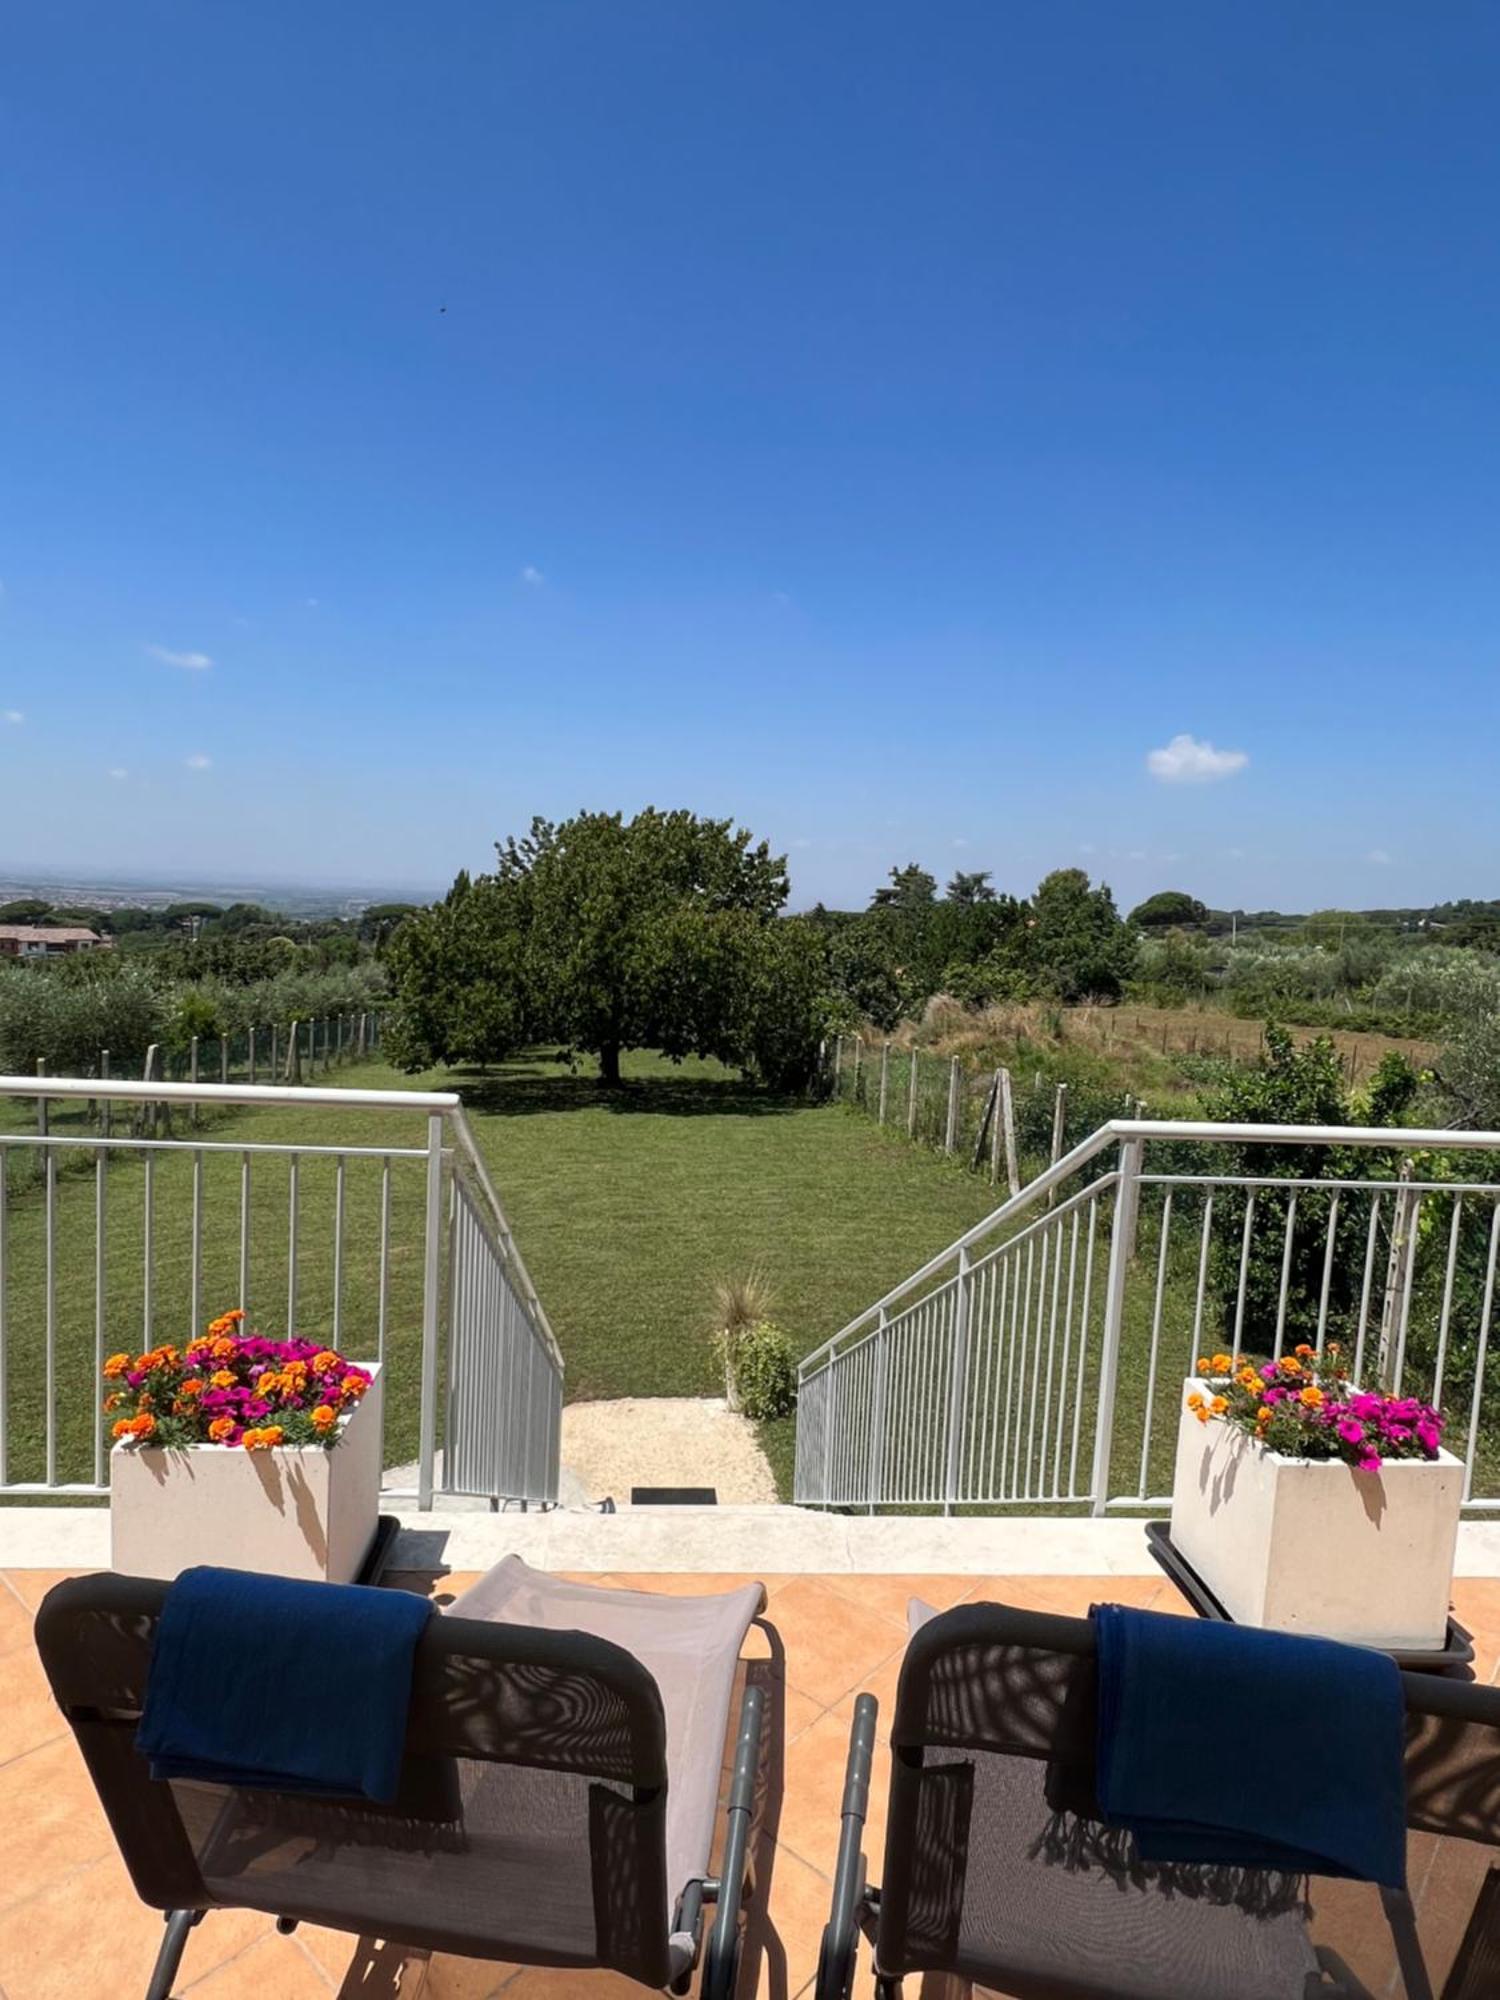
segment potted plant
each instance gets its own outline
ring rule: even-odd
[[[1172,1499],[1171,1534],[1175,1546],[1235,1621],[1396,1650],[1440,1650],[1444,1643],[1463,1486],[1463,1463],[1441,1447],[1443,1416],[1417,1399],[1355,1389],[1336,1344],[1320,1356],[1308,1345],[1264,1363],[1220,1353],[1197,1361],[1197,1376],[1184,1383]]]
[[[769,1320],[772,1303],[771,1288],[760,1269],[753,1268],[741,1274],[716,1279],[713,1284],[710,1333],[723,1368],[726,1402],[731,1413],[742,1413],[743,1406],[736,1362],[741,1344],[747,1334]]]
[[[104,1407],[112,1427],[111,1478],[112,1567],[125,1573],[170,1578],[194,1564],[211,1563],[309,1579],[348,1582],[358,1573],[376,1531],[381,1468],[381,1386],[379,1365],[360,1366],[313,1340],[269,1340],[246,1330],[242,1311],[223,1313],[181,1351],[167,1344],[137,1355],[116,1354],[106,1362]]]

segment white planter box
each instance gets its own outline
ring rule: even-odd
[[[382,1385],[380,1367],[370,1365],[371,1385],[349,1414],[338,1446],[247,1451],[240,1447],[197,1445],[181,1451],[115,1445],[110,1455],[112,1567],[123,1574],[170,1579],[193,1565],[210,1564],[310,1580],[350,1582],[362,1565],[376,1528],[381,1474]]]
[[[1174,1545],[1236,1622],[1396,1650],[1439,1650],[1445,1639],[1463,1482],[1463,1463],[1444,1450],[1437,1459],[1388,1461],[1378,1473],[1359,1473],[1341,1461],[1292,1459],[1273,1454],[1241,1431],[1217,1420],[1201,1424],[1185,1406],[1188,1393],[1212,1391],[1214,1385],[1190,1378],[1184,1385],[1172,1499],[1171,1535]]]

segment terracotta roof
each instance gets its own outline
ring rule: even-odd
[[[29,944],[41,942],[101,942],[99,934],[87,928],[13,925],[0,925],[0,940]]]

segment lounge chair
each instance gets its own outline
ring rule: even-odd
[[[215,1908],[252,1908],[277,1917],[285,1931],[302,1920],[419,1949],[539,1966],[612,1968],[647,1987],[684,1993],[701,1958],[704,1994],[727,2000],[737,1976],[740,1914],[764,1696],[751,1686],[741,1705],[719,1874],[709,1874],[726,1731],[741,1644],[765,1597],[759,1584],[715,1596],[678,1597],[583,1586],[532,1570],[512,1556],[430,1623],[417,1646],[400,1794],[392,1807],[152,1778],[134,1740],[166,1584],[105,1573],[72,1579],[49,1592],[36,1619],[37,1644],[56,1698],[74,1731],[138,1895],[168,1918],[147,2000],[167,2000],[191,1927]],[[705,1908],[717,1905],[705,1949]]]
[[[855,1703],[830,1920],[823,1937],[816,2000],[848,2000],[862,1933],[873,1945],[876,2000],[901,2000],[904,1975],[944,1975],[1021,2000],[1310,2000],[1313,1995],[1366,1996],[1366,1988],[1309,1924],[1300,1879],[1246,1871],[1206,1884],[1202,1871],[1143,1867],[1123,1837],[1092,1817],[1096,1709],[1094,1631],[1090,1621],[973,1604],[916,1623],[902,1666],[891,1734],[892,1767],[883,1874],[878,1888],[868,1885],[862,1848],[877,1723],[877,1702],[865,1693]],[[1402,1676],[1407,1718],[1407,1827],[1440,1842],[1500,1845],[1500,1690],[1410,1672]],[[1432,1993],[1407,1896],[1318,1878],[1369,1938],[1369,1914],[1388,1923],[1400,1980],[1378,1990],[1429,2000]],[[1488,1858],[1468,1849],[1463,1895],[1476,1911],[1443,2000],[1475,2000],[1498,1993],[1495,1879],[1475,1897]],[[1258,1717],[1215,1718],[1209,1688],[1200,1711],[1182,1716],[1184,1755],[1223,1755],[1226,1784],[1264,1780]]]

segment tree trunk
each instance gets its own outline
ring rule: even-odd
[[[620,1045],[615,1042],[604,1043],[599,1052],[600,1071],[601,1081],[608,1086],[615,1087],[621,1085],[620,1056]]]

